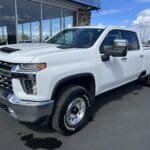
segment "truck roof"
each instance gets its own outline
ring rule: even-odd
[[[97,29],[106,29],[106,27],[93,26],[77,26],[75,27],[71,27],[74,28],[80,28],[78,29],[82,28],[87,29],[92,29],[90,28],[94,29],[92,28]]]
[[[77,28],[81,29],[79,28],[83,29],[81,28],[88,29],[117,29],[124,30],[137,32],[135,29],[131,28],[124,27],[114,26],[79,26],[75,27],[71,27],[73,28]]]

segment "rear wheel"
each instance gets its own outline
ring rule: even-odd
[[[90,116],[92,103],[92,99],[91,95],[85,88],[80,86],[73,85],[67,87],[62,91],[60,92],[59,97],[57,102],[52,120],[52,125],[55,130],[65,135],[70,135],[76,132],[86,125],[88,121]]]

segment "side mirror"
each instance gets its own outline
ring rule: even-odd
[[[116,41],[115,39],[111,48],[109,47],[108,49],[106,46],[105,51],[105,55],[109,56],[118,57],[123,57],[127,55],[128,42],[125,40],[120,40],[116,39]]]
[[[49,38],[49,36],[46,36],[43,41],[44,41],[45,44],[48,40]]]

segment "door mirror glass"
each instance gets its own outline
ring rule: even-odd
[[[113,50],[115,50],[122,51],[127,50],[128,42],[125,40],[120,40],[116,39],[115,41],[114,39]]]
[[[126,40],[122,40],[116,39],[113,41],[113,45],[111,46],[106,46],[108,45],[104,46],[104,51],[105,53],[104,54],[109,56],[118,57],[123,57],[127,55],[127,51],[128,43]]]

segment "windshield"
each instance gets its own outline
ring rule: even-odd
[[[68,48],[66,47],[71,48],[71,47],[74,48],[88,48],[92,46],[97,40],[103,31],[103,29],[85,29],[78,28],[74,29],[70,29],[64,30],[49,40],[48,39],[47,43],[56,44],[60,44],[60,48],[62,47],[64,48]]]

